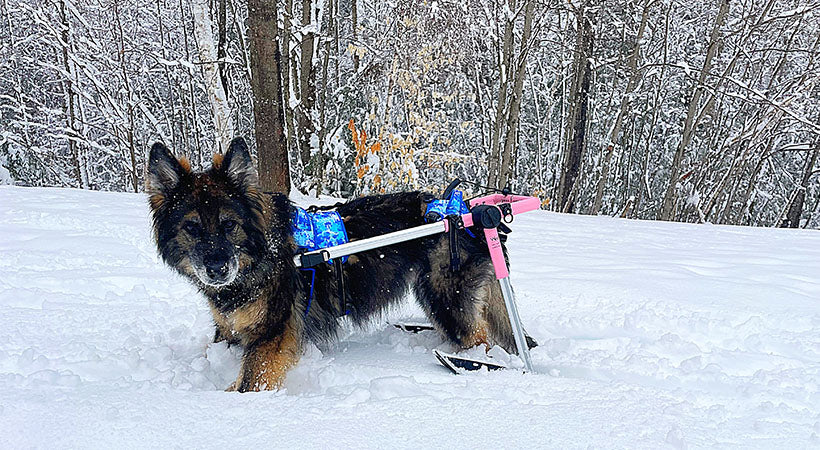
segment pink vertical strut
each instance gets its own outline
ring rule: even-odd
[[[497,229],[493,228],[491,229],[484,229],[485,236],[489,249],[490,254],[493,264],[497,279],[501,279],[506,278],[509,274],[503,252],[501,243]]]

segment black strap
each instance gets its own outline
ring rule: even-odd
[[[464,227],[463,221],[460,215],[446,216],[449,223],[448,230],[450,257],[450,268],[452,272],[456,272],[460,271],[459,240],[459,229]]]
[[[338,292],[338,297],[340,302],[341,308],[341,315],[345,315],[349,314],[350,310],[350,306],[347,299],[345,286],[344,273],[342,263],[342,258],[335,258],[333,261],[334,268],[335,268]]]
[[[300,258],[300,263],[302,268],[308,268],[313,267],[320,264],[328,261],[330,255],[327,250],[322,249],[317,253],[309,253],[304,249],[299,249],[301,250],[297,253],[301,253]]]
[[[453,191],[461,182],[461,180],[457,178],[455,178],[447,187],[443,193],[442,195],[442,199],[447,200],[449,200],[450,196],[451,196]]]
[[[304,317],[307,318],[311,307],[314,295],[315,275],[315,269],[311,268],[303,268],[298,270],[302,275],[304,284],[305,284],[307,292],[306,291],[307,302],[304,313]]]

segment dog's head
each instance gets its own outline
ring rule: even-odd
[[[216,289],[230,285],[236,281],[239,274],[253,263],[252,255],[258,255],[266,246],[265,236],[266,224],[263,203],[258,187],[258,178],[245,141],[240,137],[231,142],[227,153],[214,155],[212,167],[203,173],[192,172],[186,159],[177,159],[163,143],[155,143],[151,148],[146,177],[146,191],[149,195],[154,227],[154,236],[160,253],[165,262],[207,289]]]

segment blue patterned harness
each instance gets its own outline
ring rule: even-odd
[[[295,206],[291,216],[291,225],[294,239],[298,248],[307,251],[312,251],[340,245],[349,242],[344,223],[337,211],[309,211]],[[346,262],[348,257],[341,257],[342,263]]]
[[[295,206],[291,216],[291,228],[294,240],[299,250],[307,252],[335,246],[350,242],[342,219],[338,212],[334,211],[306,210]],[[343,303],[344,315],[350,314],[350,310],[344,290],[344,276],[341,265],[347,261],[348,256],[342,256],[338,261],[328,260],[327,262],[335,267],[340,298]],[[304,316],[307,317],[314,296],[315,268],[302,268],[301,270],[309,276],[309,283],[310,289],[308,295],[307,304]]]

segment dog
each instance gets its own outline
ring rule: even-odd
[[[311,282],[292,260],[297,251],[290,223],[294,206],[284,194],[263,192],[247,146],[243,138],[234,138],[225,154],[215,154],[211,168],[203,172],[193,172],[187,159],[177,159],[165,145],[156,142],[151,148],[146,174],[146,184],[157,250],[164,262],[194,284],[206,296],[215,324],[214,342],[227,341],[229,345],[241,345],[244,351],[239,374],[227,391],[275,390],[281,387],[287,371],[298,362],[305,342],[326,343],[336,337],[340,318],[346,314],[356,325],[364,325],[411,291],[435,327],[449,341],[462,348],[497,344],[513,354],[516,350],[512,329],[485,241],[459,229],[458,254],[461,262],[459,271],[452,271],[448,235],[440,234],[353,254],[343,266],[343,298],[340,298],[339,281],[332,265],[326,263],[316,266],[311,295]],[[432,197],[421,192],[407,192],[361,197],[336,206],[351,241],[423,225],[426,205]]]

